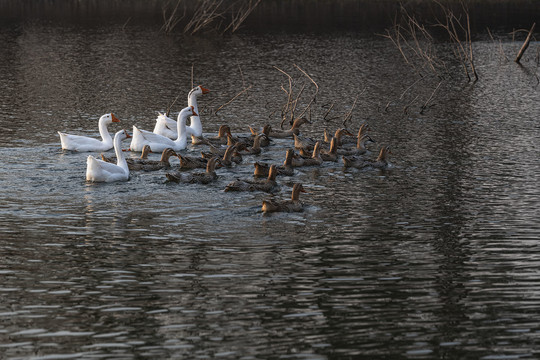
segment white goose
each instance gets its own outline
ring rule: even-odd
[[[127,163],[121,148],[121,140],[132,137],[124,130],[116,132],[114,139],[114,147],[117,158],[117,164],[110,163],[97,159],[91,155],[88,156],[87,161],[86,180],[94,182],[103,182],[126,181],[128,180],[130,175]]]
[[[186,122],[189,116],[198,115],[192,106],[188,106],[181,111],[178,116],[178,120],[176,123],[178,136],[176,140],[173,140],[165,136],[153,133],[148,131],[140,130],[135,126],[133,126],[133,137],[131,142],[130,149],[132,151],[140,152],[145,145],[149,145],[153,153],[154,152],[163,152],[164,149],[171,148],[175,151],[179,151],[185,149],[187,145]]]
[[[177,127],[176,121],[162,114],[159,114],[153,132],[173,139],[173,140],[177,138],[177,133],[173,130]],[[211,91],[200,85],[191,90],[188,95],[188,106],[193,106],[195,113],[198,113],[197,97],[202,94],[206,94]],[[198,137],[202,136],[202,124],[198,115],[193,115],[190,120],[191,121],[190,126],[186,126],[187,136],[194,135]]]
[[[113,141],[107,129],[107,125],[113,122],[121,122],[114,114],[110,113],[111,114],[106,114],[100,117],[98,124],[99,130],[102,140],[88,137],[63,133],[58,131],[60,138],[62,149],[84,152],[93,151],[107,151],[113,147]]]

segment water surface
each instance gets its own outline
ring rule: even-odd
[[[497,41],[474,43],[480,81],[471,84],[459,73],[445,81],[423,114],[419,107],[428,100],[440,80],[430,77],[420,80],[385,39],[351,33],[323,35],[200,37],[167,36],[148,28],[54,26],[35,23],[0,34],[1,125],[0,210],[0,352],[7,359],[173,358],[318,359],[389,358],[534,358],[538,356],[540,301],[539,192],[538,64],[530,50],[520,66],[501,57]],[[296,93],[305,83],[304,107],[315,89],[294,64],[307,71],[320,88],[305,134],[320,138],[325,127],[334,132],[358,95],[349,128],[355,132],[364,121],[370,123],[374,157],[380,145],[392,145],[391,168],[386,171],[363,171],[343,168],[341,162],[297,170],[295,176],[279,178],[281,190],[275,197],[289,198],[292,184],[301,181],[311,192],[302,196],[306,206],[304,213],[261,215],[262,193],[232,194],[221,191],[230,180],[251,176],[254,161],[281,163],[290,140],[277,140],[259,156],[246,156],[242,164],[218,171],[219,181],[209,186],[165,184],[164,171],[148,173],[133,172],[129,182],[109,184],[85,183],[86,153],[62,152],[56,130],[97,137],[98,116],[110,111],[122,120],[111,131],[135,125],[152,130],[157,111],[164,111],[179,93],[173,114],[184,107],[193,68],[194,82],[212,90],[199,100],[205,133],[213,135],[221,124],[229,124],[235,133],[247,133],[249,124],[280,126],[279,110],[286,100],[287,78],[272,66],[277,66],[294,76]],[[216,109],[250,84],[253,88],[214,115]],[[520,42],[506,42],[501,45],[509,57],[519,49]],[[201,148],[189,148],[184,152],[196,155]],[[334,102],[330,116],[323,117]]]

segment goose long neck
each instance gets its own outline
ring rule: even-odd
[[[194,110],[194,112],[198,114],[199,112],[197,103],[197,99],[198,93],[192,90],[189,94],[188,97],[188,106],[192,106]],[[190,121],[191,121],[190,126],[190,127],[194,129],[198,132],[202,133],[202,125],[199,116],[191,116]]]
[[[183,110],[182,110],[179,115],[177,121],[177,129],[178,137],[175,141],[176,144],[180,145],[184,145],[184,143],[187,143],[186,125],[186,121],[188,116],[187,111]]]
[[[114,146],[115,152],[117,159],[117,165],[121,167],[126,171],[129,171],[126,159],[125,158],[123,152],[121,148],[121,136],[117,133],[114,138]]]
[[[107,122],[105,118],[101,117],[99,121],[98,126],[99,132],[102,138],[104,143],[108,143],[109,144],[113,143],[113,140],[107,129]]]

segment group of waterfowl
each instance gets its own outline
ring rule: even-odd
[[[89,154],[87,160],[86,181],[103,182],[125,181],[129,179],[131,171],[152,171],[164,169],[171,169],[165,175],[168,182],[209,184],[217,179],[216,169],[220,167],[230,167],[235,163],[240,163],[246,155],[259,155],[264,147],[270,146],[272,139],[291,139],[291,147],[287,149],[284,162],[280,165],[254,162],[254,179],[238,179],[228,184],[223,191],[261,191],[274,194],[279,188],[277,176],[293,176],[296,168],[310,166],[319,166],[324,162],[337,162],[340,156],[345,167],[385,169],[388,165],[387,158],[391,148],[383,145],[376,160],[364,157],[369,152],[366,146],[375,141],[367,134],[368,128],[367,123],[361,126],[355,140],[350,140],[354,135],[347,129],[339,128],[332,137],[325,129],[324,139],[318,141],[300,135],[300,127],[310,121],[303,117],[295,120],[289,130],[277,130],[266,124],[260,131],[250,127],[251,136],[232,135],[229,125],[222,125],[216,137],[204,137],[197,106],[197,97],[210,91],[199,85],[188,93],[188,107],[181,110],[176,121],[163,114],[159,114],[153,131],[146,131],[133,126],[133,135],[122,129],[116,133],[113,140],[107,130],[107,125],[120,120],[113,114],[104,114],[99,121],[99,130],[102,140],[59,132],[62,149],[85,152],[104,152],[114,147],[116,158],[101,154],[101,160]],[[300,192],[306,192],[302,184],[298,183],[293,185],[291,199],[284,201],[273,199],[263,200],[262,212],[290,211],[301,211],[303,207],[299,199]],[[201,157],[188,156],[179,152],[187,147],[189,136],[192,145],[206,146],[206,151],[201,151]],[[141,152],[140,158],[126,160],[120,142],[131,137],[130,151]],[[148,159],[149,152],[162,154],[159,160]],[[171,156],[180,159],[180,165],[172,166],[170,162]],[[206,171],[188,171],[201,168]],[[191,119],[188,127],[187,118]]]

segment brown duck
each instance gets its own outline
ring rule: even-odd
[[[383,146],[380,151],[378,156],[376,160],[369,159],[365,159],[361,157],[357,157],[351,156],[352,157],[343,156],[343,162],[345,167],[352,167],[360,169],[369,168],[384,169],[388,167],[387,155],[391,153],[389,146]]]
[[[303,117],[295,119],[293,123],[291,128],[287,130],[277,130],[271,129],[270,133],[269,134],[270,138],[289,138],[293,136],[293,134],[294,134],[298,135],[300,131],[300,126],[306,123],[310,123],[310,122],[307,118]]]
[[[288,149],[286,153],[286,157],[283,165],[276,166],[277,174],[279,175],[292,176],[294,173],[294,169],[292,165],[294,154],[294,149]],[[256,162],[254,164],[255,169],[254,174],[255,177],[267,177],[269,173],[270,165]]]
[[[128,165],[129,170],[138,170],[137,168],[137,164],[139,164],[143,162],[141,161],[148,160],[148,154],[152,152],[150,147],[149,145],[145,145],[142,150],[141,156],[138,158],[134,159],[130,158],[126,158],[126,161]],[[117,163],[117,158],[114,156],[108,157],[101,153],[101,157],[103,161],[115,164]]]
[[[306,166],[321,165],[323,162],[323,160],[320,153],[321,151],[321,143],[316,141],[313,151],[312,157],[310,158],[304,158],[300,156],[293,156],[292,164],[291,162],[292,167],[299,167]]]
[[[192,136],[192,145],[199,145],[203,144],[210,145],[210,144],[215,145],[223,145],[227,143],[227,135],[231,135],[231,131],[229,125],[221,125],[218,131],[217,136],[208,138]]]
[[[218,176],[215,172],[216,163],[220,161],[215,157],[210,159],[209,158],[205,173],[189,173],[177,171],[173,173],[166,173],[166,176],[169,182],[184,183],[192,183],[207,184],[211,182],[216,180]]]
[[[276,165],[271,165],[269,170],[269,174],[267,180],[251,180],[247,179],[243,180],[237,180],[232,182],[227,185],[224,191],[226,192],[233,191],[256,191],[273,192],[278,191],[279,187],[276,181],[277,172]]]
[[[369,152],[368,151],[366,147],[367,143],[375,143],[375,142],[369,135],[365,134],[360,138],[358,139],[356,147],[341,148],[337,150],[337,153],[341,155],[349,156],[358,155],[363,155]]]
[[[262,213],[279,212],[298,212],[303,211],[303,203],[299,199],[300,192],[306,192],[302,185],[303,184],[298,183],[293,185],[291,200],[280,201],[273,199],[267,199],[263,200],[262,207]]]

